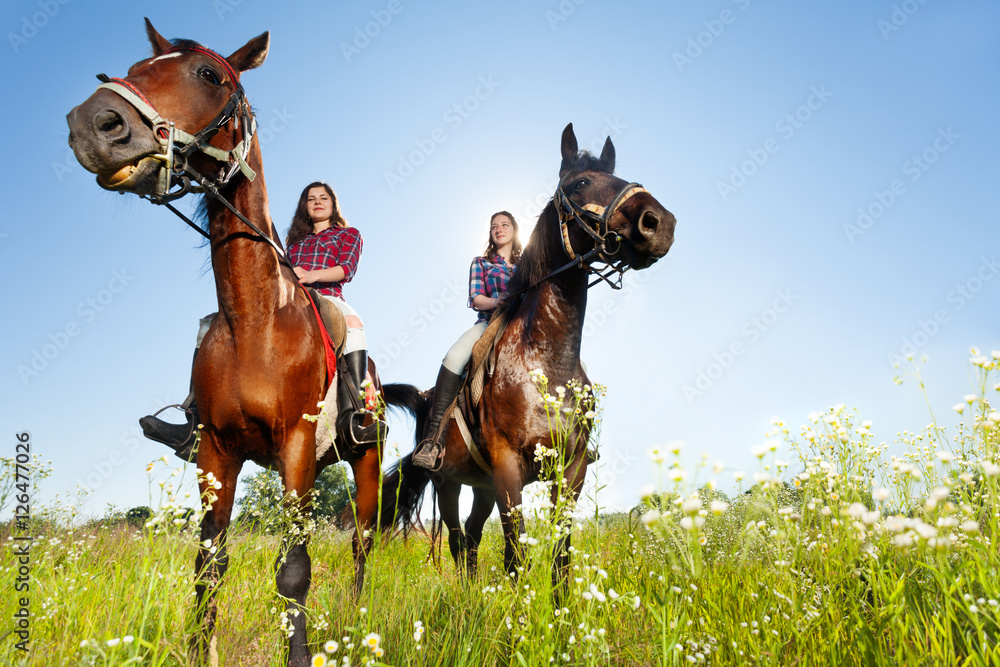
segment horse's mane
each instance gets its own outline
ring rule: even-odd
[[[594,171],[607,172],[602,166],[599,158],[588,151],[581,151],[576,160],[571,167],[567,174],[571,173],[580,173],[586,171]],[[561,175],[560,181],[565,180],[566,175]]]
[[[500,306],[501,310],[500,314],[504,319],[504,326],[508,325],[524,303],[528,292],[548,275],[562,256],[558,253],[562,247],[558,218],[554,203],[551,198],[540,215],[518,263],[509,284],[508,291],[509,298]],[[567,172],[561,175],[560,182],[566,180],[566,176],[587,171],[605,171],[601,168],[600,159],[587,151],[582,151]],[[537,300],[531,300],[528,305],[526,334],[529,330],[537,304]]]
[[[553,259],[553,249],[560,248],[558,220],[554,204],[551,199],[541,213],[517,264],[508,287],[508,298],[502,303],[499,315],[504,318],[504,326],[508,325],[524,303],[529,292],[548,275],[551,270]],[[529,321],[525,333],[530,329],[530,323],[537,305],[537,300],[528,300],[529,311],[525,314]]]
[[[170,42],[174,47],[185,49],[183,48],[191,48],[195,47],[203,49],[207,49],[203,45],[196,41],[189,39],[179,38],[171,39]]]

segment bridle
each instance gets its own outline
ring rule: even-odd
[[[627,183],[616,195],[608,206],[589,203],[581,206],[568,197],[561,182],[552,200],[559,219],[564,250],[571,261],[548,275],[546,279],[576,265],[598,277],[588,284],[588,288],[602,280],[615,289],[621,289],[623,274],[629,269],[624,240],[621,235],[608,229],[608,223],[626,201],[637,194],[648,192],[644,187],[636,183]],[[580,256],[573,248],[569,236],[569,224],[574,222],[594,240],[594,247]],[[605,267],[595,266],[594,259]],[[616,273],[616,278],[609,278]]]
[[[96,76],[102,82],[96,89],[107,89],[123,98],[138,111],[151,125],[162,152],[150,156],[163,162],[154,193],[140,195],[155,204],[164,205],[207,239],[210,235],[169,203],[190,193],[204,194],[217,200],[278,251],[279,260],[290,266],[280,245],[237,210],[220,192],[239,171],[251,182],[257,176],[246,161],[257,128],[256,120],[237,73],[225,58],[211,50],[197,45],[178,45],[166,49],[161,56],[173,53],[196,52],[212,58],[227,72],[235,88],[222,110],[203,128],[193,135],[177,128],[174,122],[162,118],[143,93],[125,79],[100,74]],[[230,122],[235,130],[243,132],[240,141],[230,150],[219,149],[207,143]],[[190,159],[196,152],[205,154],[224,165],[212,176],[203,176],[191,166]]]

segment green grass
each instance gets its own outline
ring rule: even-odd
[[[498,522],[490,520],[480,549],[480,575],[469,582],[458,575],[447,554],[434,562],[426,535],[376,543],[361,600],[351,599],[352,563],[349,534],[321,527],[311,537],[313,583],[307,603],[312,650],[323,655],[325,641],[338,642],[328,664],[376,660],[363,641],[371,633],[379,633],[380,665],[999,665],[1000,554],[996,545],[1000,523],[1000,418],[988,402],[996,396],[999,361],[988,359],[972,368],[977,391],[963,407],[964,426],[952,436],[935,427],[900,435],[901,454],[891,457],[855,413],[841,406],[810,416],[810,424],[794,431],[778,420],[769,436],[783,442],[756,449],[761,465],[745,492],[729,497],[693,481],[709,466],[683,467],[680,446],[650,451],[661,483],[634,513],[576,516],[568,528],[549,520],[547,513],[527,511],[526,564],[516,583],[501,572],[502,540]],[[130,528],[122,520],[78,526],[57,517],[31,526],[31,653],[16,651],[14,635],[3,636],[0,659],[11,665],[185,665],[192,614],[196,536],[176,516],[176,503],[170,500],[154,528]],[[276,594],[272,567],[279,548],[278,536],[236,529],[229,542],[230,567],[219,595],[221,610],[216,634],[219,665],[284,665],[283,603]],[[567,528],[573,536],[572,569],[565,593],[557,604],[550,577],[554,537]],[[8,629],[17,604],[14,595],[0,595],[3,622]],[[5,559],[3,590],[12,591],[16,571]],[[8,526],[3,543],[22,532]]]

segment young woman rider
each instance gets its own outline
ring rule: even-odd
[[[472,354],[473,347],[485,331],[491,316],[506,291],[515,266],[520,257],[522,246],[518,236],[518,226],[513,216],[507,211],[500,211],[491,216],[489,238],[485,254],[473,259],[470,269],[468,306],[479,312],[476,323],[461,336],[449,350],[444,359],[437,378],[431,412],[425,438],[414,451],[412,460],[416,465],[432,470],[437,468],[444,450],[442,443],[436,439],[440,424],[446,410],[458,394],[463,384],[463,374]]]
[[[286,240],[287,254],[300,281],[312,287],[338,307],[344,315],[347,331],[342,357],[338,361],[338,398],[339,410],[336,422],[337,433],[356,445],[367,446],[386,436],[387,426],[364,408],[364,404],[359,395],[367,370],[367,345],[361,318],[343,299],[343,285],[354,278],[364,242],[358,229],[349,226],[341,213],[333,190],[325,183],[315,182],[308,185],[301,193]],[[146,437],[172,447],[183,460],[190,460],[194,428],[198,421],[197,408],[191,393],[181,407],[187,412],[187,422],[183,424],[170,424],[153,415],[140,418],[140,424]],[[213,315],[202,319],[196,343],[195,354],[212,320]]]
[[[321,182],[313,182],[303,190],[286,239],[289,259],[300,282],[312,287],[338,307],[344,316],[347,330],[343,353],[338,363],[338,397],[339,411],[336,423],[337,432],[350,439],[352,445],[370,445],[386,437],[387,425],[365,409],[360,394],[367,370],[367,343],[362,321],[354,309],[343,298],[343,286],[355,276],[363,245],[360,232],[349,225],[340,212],[336,196],[330,186]]]

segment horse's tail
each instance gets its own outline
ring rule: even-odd
[[[407,454],[386,471],[383,477],[378,523],[381,530],[390,531],[398,525],[406,535],[412,528],[419,526],[419,515],[423,502],[424,492],[431,478],[431,474],[428,470],[412,465],[412,454]],[[404,409],[415,417],[415,446],[421,438],[428,415],[429,401],[415,386],[406,384],[383,384],[383,397],[388,406]]]
[[[418,439],[427,415],[428,401],[416,386],[408,384],[398,383],[382,384],[382,391],[383,399],[389,407],[398,408],[410,413],[415,419],[417,423],[416,431]]]

